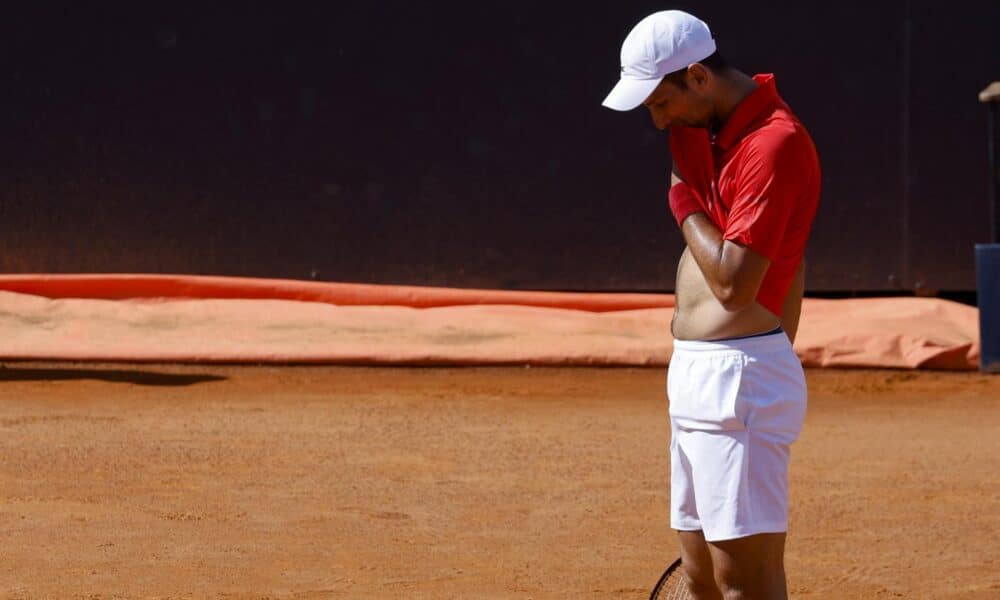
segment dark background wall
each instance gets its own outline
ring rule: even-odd
[[[666,209],[667,140],[640,111],[618,114],[599,105],[618,76],[619,44],[636,21],[654,10],[683,7],[707,20],[729,60],[748,72],[775,72],[781,93],[810,129],[821,153],[825,182],[809,259],[809,290],[962,290],[974,287],[972,243],[988,241],[985,112],[975,93],[1000,76],[999,2],[941,4],[918,0],[877,3],[726,2],[534,3],[353,2],[224,6],[213,3],[23,3],[0,23],[0,173],[0,272],[180,272],[413,284],[551,289],[669,290],[682,241]]]

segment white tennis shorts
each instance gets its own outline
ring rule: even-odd
[[[805,416],[807,393],[803,369],[784,331],[764,336],[715,342],[676,340],[668,369],[667,388],[671,426],[671,528],[687,531],[702,530],[707,541],[727,540],[762,533],[787,531],[789,446],[798,438]]]

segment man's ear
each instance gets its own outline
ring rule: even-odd
[[[688,67],[687,72],[688,80],[689,84],[701,87],[705,85],[708,81],[710,76],[709,69],[700,63],[693,63]]]

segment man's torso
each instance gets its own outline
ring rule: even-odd
[[[779,267],[773,260],[770,269],[785,269],[784,280],[788,286],[777,301],[773,297],[769,300],[770,310],[757,300],[741,311],[728,311],[719,303],[690,251],[686,247],[679,261],[676,279],[676,305],[672,327],[674,338],[685,340],[710,340],[751,335],[771,330],[780,325],[793,338],[797,329],[804,287],[804,263],[801,259],[802,247],[782,248]],[[691,173],[695,185],[706,198],[708,215],[724,232],[726,228],[726,220],[742,164],[745,146],[751,134],[765,139],[774,120],[766,117],[769,109],[755,109],[758,115],[751,119],[744,115],[739,118],[751,121],[737,134],[724,128],[717,138],[725,138],[717,144],[692,146],[697,172]],[[800,243],[804,248],[801,227],[806,227],[804,235],[808,235],[818,196],[818,170],[816,181],[811,181],[806,195],[810,201],[803,204],[801,213],[792,215],[790,222],[798,222]],[[775,106],[785,120],[795,118],[773,90],[773,77],[770,91],[779,104]],[[794,134],[805,137],[803,148],[811,152],[815,161],[815,152],[806,132],[802,129]],[[760,99],[754,98],[750,101],[765,106]],[[787,128],[787,121],[775,125]],[[780,305],[780,312],[774,307]]]
[[[685,248],[678,265],[675,288],[676,304],[671,329],[674,338],[685,340],[712,340],[750,335],[771,330],[780,325],[792,339],[797,330],[804,287],[804,263],[800,265],[785,300],[781,319],[755,301],[743,311],[728,311],[718,302],[689,250]]]

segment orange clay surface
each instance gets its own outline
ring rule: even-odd
[[[0,532],[0,598],[562,598],[643,599],[678,546],[668,526],[668,430],[663,369],[261,367],[7,363],[0,371]],[[1000,598],[1000,377],[966,373],[809,370],[810,408],[803,436],[793,449],[791,530],[786,562],[793,599],[935,598]]]

